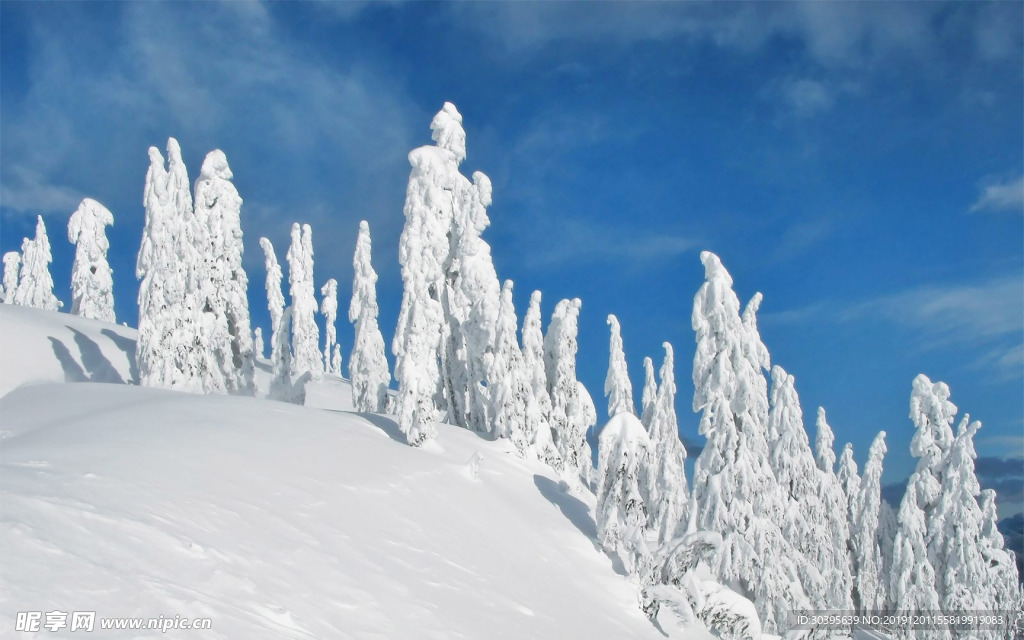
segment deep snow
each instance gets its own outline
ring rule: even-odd
[[[211,631],[131,632],[103,637],[326,638],[663,638],[637,607],[635,588],[596,546],[592,497],[569,495],[546,466],[517,459],[506,442],[490,442],[462,428],[439,424],[438,446],[421,449],[407,447],[390,417],[348,412],[347,383],[328,377],[309,397],[326,410],[252,398],[195,395],[116,384],[63,384],[67,381],[126,382],[133,379],[133,330],[67,315],[0,304],[0,490],[0,629],[13,629],[17,611],[96,611],[98,616],[212,617]],[[708,638],[702,627],[665,629],[674,637]],[[66,630],[37,637],[79,637]]]

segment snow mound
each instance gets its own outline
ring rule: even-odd
[[[81,382],[134,383],[137,378],[135,363],[136,330],[123,326],[66,314],[26,307],[3,304],[0,309],[0,397],[23,385],[50,382]]]

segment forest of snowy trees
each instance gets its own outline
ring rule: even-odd
[[[520,323],[511,280],[499,280],[484,233],[489,225],[492,182],[479,170],[467,178],[459,169],[466,156],[466,134],[456,106],[447,102],[430,123],[433,144],[412,150],[399,253],[403,291],[392,343],[393,374],[378,323],[377,274],[371,263],[371,235],[367,221],[358,226],[348,318],[356,335],[345,360],[337,336],[339,282],[323,279],[317,303],[311,226],[294,222],[286,254],[288,297],[283,293],[284,271],[270,240],[262,238],[270,333],[252,327],[243,259],[242,206],[226,156],[219,149],[208,153],[192,186],[177,141],[169,139],[165,156],[151,147],[143,194],[145,226],[137,260],[139,385],[210,394],[263,395],[286,402],[303,403],[306,383],[348,371],[356,411],[392,414],[409,445],[426,447],[437,436],[436,422],[447,422],[508,443],[520,456],[555,468],[569,491],[594,493],[597,543],[636,582],[639,606],[652,618],[668,610],[687,620],[700,620],[725,638],[758,638],[761,631],[790,637],[828,637],[836,628],[797,626],[794,611],[925,612],[999,611],[1008,617],[1005,627],[912,629],[909,624],[888,629],[897,639],[1014,638],[1024,602],[1016,566],[996,526],[996,495],[978,484],[973,440],[981,424],[958,412],[947,385],[919,374],[910,389],[911,453],[918,462],[897,510],[881,499],[886,432],[877,433],[860,473],[849,443],[838,454],[824,408],[817,408],[812,448],[794,376],[773,362],[756,324],[761,293],[742,306],[720,257],[703,251],[704,280],[694,297],[691,321],[696,338],[692,405],[705,443],[687,478],[687,451],[680,439],[673,346],[665,342],[660,369],[646,356],[640,406],[636,406],[619,320],[609,315],[609,362],[604,391],[608,419],[600,430],[596,470],[586,435],[600,423],[594,399],[577,377],[579,298],[559,300],[543,331],[540,291],[532,292]],[[102,204],[86,198],[68,221],[68,239],[75,244],[71,313],[108,322],[115,321],[106,229],[115,219]],[[53,293],[50,244],[41,216],[34,237],[3,257],[2,302],[55,311],[64,306]],[[254,376],[256,361],[265,357],[265,335],[269,340],[270,388],[258,391]]]

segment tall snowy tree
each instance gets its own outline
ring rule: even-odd
[[[51,249],[42,216],[38,216],[34,239],[24,239],[22,246],[20,275],[15,295],[15,304],[50,311],[58,311],[64,304],[53,294],[53,281],[48,267],[52,260]]]
[[[549,392],[552,404],[551,423],[555,442],[564,465],[564,473],[571,482],[581,479],[585,487],[589,482],[592,465],[590,447],[586,440],[589,418],[587,403],[593,404],[587,393],[585,399],[580,392],[580,385],[576,376],[576,366],[578,322],[581,301],[577,298],[561,300],[555,307],[544,342],[544,357]]]
[[[303,403],[304,399],[302,389],[296,389],[293,381],[294,373],[291,346],[289,341],[292,312],[292,306],[283,309],[279,322],[279,329],[274,335],[271,355],[272,365],[272,377],[268,397],[272,399],[299,404]]]
[[[847,443],[841,455],[837,475],[838,480],[846,497],[847,505],[847,516],[850,523],[850,533],[851,537],[855,535],[857,518],[857,505],[860,493],[861,477],[854,457],[852,444]]]
[[[657,533],[659,547],[685,531],[689,493],[685,472],[686,449],[681,442],[675,405],[676,387],[674,373],[674,352],[670,343],[664,342],[665,355],[661,370],[657,396],[651,416],[649,429],[652,452],[652,471],[648,526]]]
[[[641,421],[650,434],[650,424],[657,398],[658,390],[655,375],[653,361],[650,357],[645,357],[643,363],[645,375],[645,381],[642,392]]]
[[[829,571],[823,571],[823,579],[826,586],[825,603],[828,608],[847,611],[853,609],[852,592],[852,566],[849,523],[849,504],[835,471],[836,456],[833,449],[834,435],[827,422],[825,410],[819,406],[816,421],[817,433],[815,441],[818,472],[817,490],[818,498],[823,509],[823,522],[830,540],[830,550],[832,557]]]
[[[353,263],[354,276],[352,297],[348,314],[349,321],[354,324],[355,337],[349,367],[353,405],[357,411],[384,413],[387,408],[387,392],[391,377],[385,355],[384,341],[377,323],[378,309],[376,290],[377,275],[371,264],[371,238],[368,224],[365,220],[360,223]]]
[[[1013,553],[1004,547],[1005,541],[997,526],[998,514],[995,502],[996,494],[993,490],[987,489],[980,492],[981,528],[978,546],[988,570],[983,586],[991,610],[1013,613],[1024,610],[1024,599],[1014,558]],[[994,636],[1005,640],[1020,638],[1022,620],[1018,617],[1015,624],[1007,626],[1002,633]]]
[[[70,218],[68,224],[68,238],[76,247],[71,279],[72,297],[72,314],[113,323],[115,319],[113,296],[112,270],[107,261],[106,255],[109,247],[105,227],[113,224],[113,216],[103,205],[86,197]]]
[[[532,434],[528,424],[528,406],[530,402],[530,382],[525,368],[517,337],[517,323],[512,294],[513,282],[506,279],[501,292],[496,331],[496,342],[488,373],[489,389],[493,404],[492,411],[495,436],[508,438],[523,457],[529,455]]]
[[[771,407],[769,417],[769,433],[774,436],[770,460],[773,471],[782,490],[786,506],[779,522],[785,536],[792,546],[803,555],[794,558],[805,592],[816,606],[824,607],[842,593],[843,585],[830,584],[825,578],[832,580],[842,576],[842,568],[846,558],[845,549],[835,550],[831,534],[826,525],[827,514],[820,499],[819,486],[822,481],[804,428],[802,411],[795,385],[795,378],[778,365],[772,367]],[[838,587],[838,594],[828,593],[834,587]]]
[[[887,450],[885,442],[886,433],[882,431],[876,437],[870,447],[861,482],[857,505],[857,529],[852,539],[852,545],[856,561],[857,572],[854,578],[854,597],[857,608],[862,611],[878,611],[886,606],[886,582],[883,578],[884,565],[879,544],[879,528],[881,501],[881,476],[884,456]]]
[[[492,261],[490,247],[480,236],[490,223],[486,211],[492,200],[492,186],[488,176],[478,171],[473,174],[473,183],[469,184],[460,174],[455,182],[456,205],[453,210],[449,238],[449,255],[445,265],[445,288],[442,304],[445,311],[444,343],[442,356],[444,385],[449,402],[449,417],[457,424],[477,431],[486,432],[491,430],[491,402],[488,391],[491,385],[487,378],[489,368],[486,363],[493,355],[500,292],[501,288]]]
[[[138,302],[139,310],[139,334],[136,352],[140,384],[201,392],[208,390],[211,359],[201,327],[195,283],[201,267],[195,240],[197,230],[190,186],[180,147],[174,138],[169,138],[167,148],[167,163],[155,147],[149,149],[150,166],[144,191],[145,225],[136,266],[136,275],[140,282]]]
[[[753,299],[741,319],[738,300],[732,289],[732,279],[716,255],[706,251],[700,255],[705,268],[705,281],[695,297],[692,322],[697,342],[693,372],[695,390],[693,410],[701,414],[699,432],[708,440],[695,465],[691,530],[719,531],[723,539],[714,568],[720,580],[734,584],[754,602],[767,633],[786,632],[788,612],[810,604],[800,584],[794,558],[800,553],[786,541],[777,522],[785,501],[768,462],[767,422],[768,400],[762,369],[768,364],[767,350],[760,343],[753,317],[760,299]]]
[[[242,266],[243,238],[240,222],[242,200],[232,182],[233,175],[224,152],[215,150],[206,155],[196,184],[194,213],[197,230],[194,235],[201,264],[195,281],[197,301],[196,308],[204,318],[202,324],[208,356],[212,358],[210,377],[215,388],[231,393],[250,395],[255,393],[254,371],[255,367],[247,292],[248,278]]]
[[[338,304],[337,293],[338,284],[336,279],[330,278],[321,289],[322,297],[320,311],[325,317],[325,342],[323,356],[326,372],[337,375],[341,375],[340,368],[335,369],[333,362],[334,347],[337,343],[337,333],[336,324]]]
[[[919,488],[925,485],[920,480],[919,474],[915,472],[912,476],[901,504],[898,517],[899,525],[895,541],[892,572],[889,579],[889,589],[894,606],[897,610],[910,614],[941,610],[941,603],[936,587],[936,574],[929,559],[926,539],[928,526],[926,513],[920,506],[923,501],[919,495]],[[909,625],[896,630],[895,636],[901,638],[924,638],[928,640],[947,640],[950,636],[948,629],[916,629]]]
[[[21,261],[21,254],[17,251],[11,251],[3,254],[3,293],[1,301],[7,304],[14,304],[18,285]]]
[[[644,536],[645,525],[647,520],[647,507],[643,500],[641,487],[648,482],[643,476],[650,465],[651,445],[644,427],[632,412],[618,412],[601,430],[598,449],[599,455],[597,478],[596,520],[598,539],[603,549],[610,555],[619,559],[628,573],[640,577],[642,584],[649,581],[653,567],[653,560]]]
[[[608,369],[605,382],[604,392],[608,400],[608,414],[610,418],[621,412],[635,413],[633,402],[632,386],[629,379],[620,330],[620,325],[615,315],[609,315],[606,322],[610,327],[610,352]]]
[[[524,318],[521,330],[523,359],[523,366],[530,389],[530,397],[528,425],[532,428],[531,447],[533,454],[540,460],[557,470],[562,469],[562,461],[557,448],[554,443],[551,423],[552,403],[547,387],[547,376],[544,357],[544,342],[540,306],[542,295],[540,291],[534,291],[531,296],[529,306]]]
[[[323,372],[324,364],[319,348],[319,330],[315,319],[317,308],[314,291],[312,232],[310,225],[294,223],[291,230],[291,244],[286,255],[289,271],[289,287],[292,311],[292,333],[293,371],[299,376],[308,371],[312,379],[318,379]]]
[[[437,435],[433,422],[448,416],[448,400],[445,396],[439,359],[447,343],[445,311],[442,300],[446,295],[446,264],[449,260],[452,220],[467,181],[457,168],[466,157],[466,139],[461,116],[452,103],[447,103],[431,122],[432,138],[437,145],[419,147],[408,154],[412,169],[408,183],[404,211],[406,221],[400,238],[399,259],[402,268],[403,297],[392,347],[396,359],[395,376],[399,387],[396,404],[399,426],[411,445],[418,446]]]
[[[272,244],[267,238],[261,236],[259,243],[264,253],[266,272],[265,286],[268,302],[268,309],[271,320],[271,347],[272,353],[278,343],[278,334],[281,329],[281,322],[285,306],[284,296],[282,290],[283,274]]]

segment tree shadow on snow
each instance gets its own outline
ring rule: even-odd
[[[586,504],[570,494],[558,483],[544,476],[534,474],[534,482],[542,496],[558,508],[566,518],[596,546],[597,531],[595,522]]]
[[[96,382],[124,384],[124,380],[109,360],[105,357],[97,343],[81,332],[67,325],[67,327],[74,335],[74,340],[80,351],[80,359],[88,375],[89,381]]]
[[[61,365],[65,376],[65,382],[87,382],[88,378],[85,373],[73,357],[70,351],[64,343],[60,340],[51,336],[49,338],[54,353]]]
[[[380,414],[359,412],[355,414],[365,419],[374,426],[382,430],[389,437],[399,443],[406,444],[406,440],[405,436],[401,431],[398,424],[392,417]]]
[[[130,338],[124,337],[109,329],[103,329],[100,333],[115,343],[115,346],[125,353],[129,363],[129,374],[130,378],[128,383],[133,384],[138,384],[139,377],[136,359],[136,341]]]

